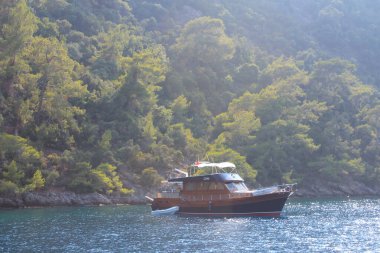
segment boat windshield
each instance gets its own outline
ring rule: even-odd
[[[232,183],[227,183],[226,185],[228,189],[230,192],[243,191],[247,191],[248,189],[244,183],[242,182],[230,182]]]

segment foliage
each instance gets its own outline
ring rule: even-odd
[[[116,171],[116,167],[109,164],[104,163],[99,165],[96,169],[91,170],[91,172],[95,177],[95,181],[93,184],[95,187],[95,189],[103,193],[111,194],[115,191],[119,192],[123,194],[129,194],[133,192],[133,191],[123,187],[123,184],[118,176]]]
[[[256,179],[257,172],[251,165],[246,162],[246,157],[240,154],[234,150],[230,148],[226,147],[225,143],[226,143],[224,136],[220,135],[216,141],[213,144],[209,146],[209,151],[208,149],[207,155],[211,160],[216,161],[228,161],[232,162],[237,166],[238,170],[248,183],[254,183]]]
[[[156,187],[160,185],[163,179],[154,168],[150,167],[149,168],[145,168],[142,172],[140,179],[142,185],[148,188],[152,188]]]
[[[58,171],[56,170],[53,170],[49,171],[46,177],[46,186],[53,186],[57,183],[56,182],[60,175]]]
[[[16,162],[14,160],[8,165],[6,165],[4,169],[2,174],[3,178],[7,180],[16,184],[20,184],[20,180],[24,178],[24,172],[18,170]]]
[[[21,137],[7,134],[0,134],[0,165],[4,170],[2,174],[4,178],[7,178],[17,184],[20,183],[26,183],[21,179],[24,179],[24,176],[31,177],[33,172],[35,168],[43,165],[42,157],[40,152],[30,145],[29,145],[27,140]]]
[[[15,194],[19,193],[20,190],[18,186],[14,183],[10,181],[4,180],[0,180],[0,194],[5,195],[11,196]]]
[[[30,183],[26,186],[27,191],[28,191],[38,190],[44,187],[45,183],[45,179],[44,179],[40,170],[36,170],[35,173],[34,173]]]
[[[245,179],[252,184],[303,182],[306,177],[337,181],[348,177],[378,185],[380,177],[380,92],[378,25],[377,3],[365,1],[302,0],[286,1],[164,1],[112,0],[108,1],[50,0],[13,0],[0,2],[0,192],[7,195],[55,187],[82,193],[129,194],[132,190],[125,188],[123,183],[140,184],[147,188],[157,186],[168,170],[186,165],[205,155],[212,160],[234,162]]]
[[[184,27],[174,46],[177,55],[181,60],[180,62],[185,66],[189,67],[194,64],[201,66],[205,66],[209,65],[214,66],[226,60],[231,59],[234,53],[234,45],[232,39],[226,36],[223,21],[219,19],[215,19],[208,17],[203,17],[189,21]]]

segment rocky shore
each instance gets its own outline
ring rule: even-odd
[[[353,180],[351,177],[344,177],[341,182],[337,182],[327,181],[320,179],[309,180],[308,182],[304,182],[298,186],[296,191],[295,196],[302,197],[325,197],[356,196],[380,196],[380,185],[374,184],[366,184],[366,183]]]
[[[62,206],[71,206],[94,205],[101,205],[124,204],[144,204],[145,200],[143,196],[140,196],[135,194],[131,196],[127,197],[113,196],[108,196],[97,193],[81,194],[77,194],[73,192],[66,191],[60,192],[53,192],[46,191],[42,192],[30,192],[19,195],[20,196],[8,197],[0,196],[0,208],[12,208],[35,207]]]

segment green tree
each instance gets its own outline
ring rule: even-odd
[[[100,49],[97,53],[91,60],[93,63],[91,67],[93,72],[98,75],[103,79],[112,80],[117,80],[119,76],[126,73],[126,69],[124,68],[123,63],[126,60],[123,56],[124,47],[126,46],[130,39],[129,30],[127,26],[123,25],[119,25],[106,32],[98,34],[98,38]]]
[[[254,147],[249,156],[249,161],[251,161],[259,171],[260,179],[264,181],[269,180],[269,181],[276,180],[277,182],[282,180],[282,176],[292,170],[295,170],[301,174],[305,172],[305,163],[308,161],[304,159],[310,156],[320,147],[315,144],[313,139],[308,135],[309,127],[292,121],[278,120],[262,127],[258,133],[257,133]]]
[[[300,72],[300,69],[298,68],[294,59],[287,59],[283,57],[280,57],[275,60],[269,65],[265,68],[262,74],[261,78],[261,82],[267,85],[279,80],[283,80],[296,74]]]
[[[200,139],[196,139],[193,135],[190,129],[185,128],[182,123],[178,123],[170,126],[168,130],[167,135],[173,142],[173,148],[181,150],[182,154],[188,159],[193,161],[199,157],[203,156],[205,149],[206,143]]]
[[[173,48],[177,52],[178,61],[185,66],[189,67],[198,66],[219,66],[220,63],[232,58],[234,53],[234,44],[231,38],[228,37],[225,33],[225,28],[222,20],[209,17],[202,17],[197,19],[192,20],[186,24],[182,31]]]
[[[70,168],[69,169],[66,173],[63,183],[69,190],[79,193],[90,193],[95,191],[96,189],[95,185],[93,183],[93,179],[91,176],[91,172],[90,172],[92,168],[91,164],[87,162],[81,162],[77,161],[79,162],[74,162],[74,164],[70,164]]]
[[[199,134],[200,130],[195,128],[198,126],[206,130],[212,119],[207,119],[207,115],[210,111],[215,113],[219,113],[224,109],[231,98],[231,94],[227,92],[222,95],[216,95],[215,91],[221,89],[226,89],[230,83],[226,77],[228,73],[226,66],[227,61],[233,58],[235,50],[234,41],[226,35],[223,21],[219,19],[215,19],[208,17],[202,17],[190,21],[185,25],[172,48],[174,70],[178,72],[179,76],[175,74],[170,76],[165,84],[167,95],[169,97],[177,97],[183,94],[191,101],[190,111],[194,116],[191,128],[197,136],[207,134],[207,132],[203,132]],[[179,80],[184,90],[173,87],[178,85]],[[203,118],[196,118],[199,114]],[[170,92],[175,92],[175,94],[170,94]],[[206,122],[201,122],[207,120]]]
[[[354,74],[356,66],[349,62],[336,58],[328,60],[316,62],[315,66],[311,75],[310,85],[307,87],[307,91],[310,97],[317,100],[324,101],[329,105],[333,105],[341,107],[346,106],[350,97],[351,93],[351,89],[358,85],[359,85],[360,81]]]
[[[6,165],[2,173],[3,178],[17,185],[20,185],[21,180],[24,178],[25,174],[24,172],[19,170],[15,161],[13,159],[12,162],[8,165]]]
[[[37,28],[37,17],[32,13],[25,0],[18,1],[8,1],[0,3],[0,12],[2,12],[0,34],[0,76],[2,80],[0,88],[2,93],[6,96],[10,96],[13,92],[14,87],[18,73],[21,71],[22,67],[19,62],[18,55],[31,39]]]
[[[56,184],[57,179],[61,176],[60,175],[59,172],[56,170],[53,170],[49,171],[46,177],[46,186],[48,187],[57,185]]]
[[[2,14],[0,20],[1,29],[0,32],[0,57],[2,63],[8,64],[8,67],[12,68],[15,64],[16,60],[16,55],[22,50],[32,37],[37,29],[37,25],[38,19],[32,12],[28,6],[27,1],[23,0],[18,0],[16,1],[12,0],[0,3],[0,13]]]
[[[33,175],[33,176],[30,183],[26,186],[26,190],[29,191],[38,190],[44,187],[45,185],[45,180],[43,176],[42,175],[41,171],[38,168]]]
[[[94,187],[101,192],[109,194],[116,192],[124,194],[129,194],[133,192],[133,191],[123,187],[123,183],[121,182],[120,178],[117,173],[116,169],[118,169],[116,167],[110,164],[109,164],[104,163],[99,165],[96,169],[91,170],[91,172],[95,177]]]
[[[21,173],[25,173],[25,177],[31,177],[36,167],[40,167],[43,165],[42,156],[41,152],[40,152],[29,144],[27,140],[21,137],[7,134],[0,134],[0,165],[5,167],[10,166],[12,170],[16,169]]]
[[[174,119],[174,123],[178,123],[182,122],[183,123],[188,121],[187,115],[188,115],[190,103],[187,98],[183,95],[182,95],[173,100],[173,101],[170,106],[171,110],[172,110]]]
[[[0,3],[0,74],[0,97],[8,98],[8,103],[5,101],[0,101],[0,108],[5,119],[4,125],[9,126],[14,126],[13,131],[17,136],[19,128],[16,126],[21,123],[19,118],[13,116],[15,112],[20,116],[21,113],[26,122],[30,117],[25,110],[28,108],[28,102],[20,100],[18,102],[17,92],[20,88],[19,80],[20,74],[24,72],[27,66],[21,58],[21,53],[30,41],[37,28],[38,18],[32,13],[25,0],[18,1],[4,1]],[[7,104],[11,101],[11,105]],[[16,106],[12,106],[12,104],[16,104]]]
[[[234,163],[238,167],[238,172],[248,183],[252,184],[256,182],[257,171],[247,162],[246,157],[242,155],[236,151],[232,149],[227,147],[226,142],[227,144],[226,140],[222,133],[214,142],[208,146],[207,155],[212,161],[229,161]]]
[[[3,195],[11,196],[20,192],[20,188],[14,183],[10,181],[4,180],[0,180],[0,194],[5,194]]]
[[[28,112],[33,115],[33,125],[35,129],[35,137],[46,145],[57,146],[68,145],[72,144],[72,134],[79,132],[79,128],[77,119],[86,112],[81,106],[81,101],[85,100],[88,93],[86,86],[81,81],[76,78],[74,70],[81,68],[78,64],[68,57],[67,50],[62,43],[53,38],[44,38],[38,37],[33,39],[23,53],[23,58],[27,61],[31,68],[25,75],[21,75],[20,78],[33,96],[27,100],[29,105]],[[18,95],[29,97],[24,90],[20,90]],[[31,79],[33,75],[37,78]]]
[[[154,188],[160,186],[161,182],[163,179],[154,168],[150,167],[149,168],[145,168],[142,172],[140,179],[141,184],[146,187],[149,188]]]

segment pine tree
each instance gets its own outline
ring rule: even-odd
[[[5,74],[0,72],[0,75],[4,75],[4,81],[1,86],[1,90],[5,95],[9,95],[18,72],[19,68],[17,61],[17,56],[30,40],[37,29],[37,24],[38,18],[32,13],[25,0],[20,0],[13,6],[7,1],[0,3],[0,13],[5,14],[0,20],[1,29],[0,30],[0,67],[5,70]]]
[[[32,186],[33,190],[38,190],[44,187],[45,183],[45,179],[44,179],[40,170],[38,168],[33,175],[30,185]]]
[[[18,170],[16,161],[13,160],[9,165],[5,166],[5,169],[2,174],[4,178],[5,179],[10,181],[16,184],[16,185],[20,185],[20,180],[24,178],[24,172]]]

